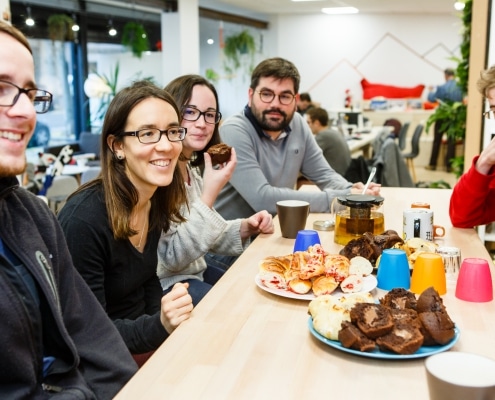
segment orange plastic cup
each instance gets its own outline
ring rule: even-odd
[[[416,294],[420,294],[429,287],[433,287],[440,295],[446,294],[446,278],[444,266],[442,258],[439,254],[431,253],[422,253],[417,256],[411,278],[411,285],[410,290]]]

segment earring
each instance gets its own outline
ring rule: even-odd
[[[117,158],[120,160],[124,159],[123,158],[123,156],[119,154],[118,153]]]

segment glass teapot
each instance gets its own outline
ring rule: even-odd
[[[384,217],[382,209],[384,197],[359,194],[349,194],[349,195],[337,197],[332,204],[332,215],[335,207],[335,201],[345,208],[335,212],[335,223],[334,242],[345,246],[350,240],[360,237],[366,232],[370,232],[376,235],[383,233],[385,230]]]

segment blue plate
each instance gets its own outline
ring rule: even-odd
[[[341,351],[364,357],[372,358],[398,360],[414,359],[427,357],[431,355],[446,351],[453,347],[460,337],[460,330],[456,327],[454,328],[455,332],[455,336],[448,344],[441,346],[423,346],[415,353],[407,355],[401,355],[387,352],[383,352],[377,348],[371,352],[362,352],[357,350],[346,348],[338,341],[334,341],[326,338],[317,332],[314,328],[312,318],[309,316],[308,324],[311,334],[316,338],[327,345]]]

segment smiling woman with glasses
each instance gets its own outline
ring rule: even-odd
[[[0,80],[0,106],[5,107],[9,107],[15,105],[21,94],[26,94],[34,106],[36,113],[40,114],[45,113],[49,110],[52,102],[52,94],[47,91],[35,88],[25,89],[19,87],[13,83],[4,80]]]
[[[181,172],[182,180],[187,192],[189,206],[182,209],[182,214],[187,222],[173,225],[170,230],[162,233],[158,248],[159,263],[157,271],[164,293],[168,293],[176,282],[188,283],[193,302],[197,304],[250,242],[250,236],[260,232],[269,233],[273,231],[272,218],[267,212],[261,212],[250,218],[226,221],[214,210],[213,204],[219,192],[230,178],[237,163],[234,148],[229,161],[215,170],[211,164],[211,158],[204,153],[213,145],[220,143],[218,128],[221,116],[216,88],[204,78],[198,75],[185,75],[174,79],[164,89],[173,96],[182,111],[181,125],[188,130],[184,140],[182,154],[184,158],[179,160],[178,167]],[[210,251],[217,254],[206,253]]]
[[[98,178],[80,187],[68,200],[60,212],[59,216],[75,265],[111,318],[124,339],[131,353],[138,354],[154,351],[177,326],[182,321],[189,318],[193,302],[187,291],[187,285],[177,285],[172,289],[173,293],[164,297],[156,272],[158,243],[162,230],[167,232],[171,224],[184,221],[180,211],[187,201],[183,182],[176,166],[181,152],[186,129],[179,126],[180,113],[172,97],[162,89],[145,80],[119,91],[110,104],[105,117],[102,132],[102,171]]]

